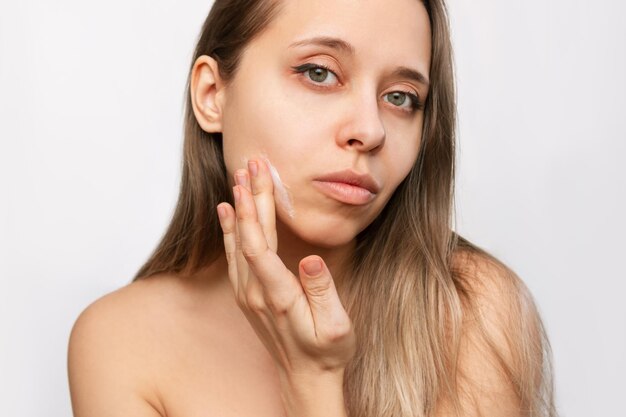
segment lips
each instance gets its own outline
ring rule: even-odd
[[[313,185],[328,196],[343,203],[354,205],[365,205],[372,201],[380,188],[370,175],[364,174],[359,174],[351,170],[345,170],[339,172],[331,173],[317,178],[313,181]]]
[[[380,188],[376,181],[368,174],[360,174],[348,169],[341,171],[330,173],[314,179],[318,181],[338,183],[342,183],[363,188],[374,194],[378,193]]]

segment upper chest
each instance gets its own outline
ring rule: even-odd
[[[167,417],[281,417],[285,415],[282,403],[279,377],[270,355],[245,318],[243,312],[232,309],[219,299],[198,308],[184,309],[174,312],[166,323],[161,323],[154,359],[156,380],[154,386]]]

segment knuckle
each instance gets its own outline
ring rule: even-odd
[[[227,252],[226,253],[227,262],[230,264],[231,264],[234,262],[236,262],[236,257],[235,253],[229,251]]]
[[[292,301],[280,296],[275,296],[268,299],[268,307],[274,316],[285,316],[290,310],[292,305]]]
[[[254,183],[255,187],[253,187],[253,194],[256,195],[264,193],[270,191],[273,185],[272,179],[269,175],[267,176],[257,176]]]
[[[320,297],[326,297],[329,293],[329,291],[332,287],[330,282],[325,280],[319,280],[309,283],[307,286],[307,293],[313,296]]]
[[[250,215],[244,208],[239,208],[237,211],[236,219],[239,226],[239,230],[241,230],[241,225],[245,224],[248,220]]]
[[[238,306],[240,309],[244,309],[247,308],[247,303],[245,299],[240,296],[236,297],[236,302]]]
[[[326,342],[330,344],[340,342],[352,336],[353,330],[351,323],[347,322],[338,322],[327,327],[322,333],[322,339]]]
[[[247,308],[251,311],[255,313],[260,313],[266,310],[266,305],[263,295],[255,291],[246,291],[245,297]]]
[[[241,249],[242,253],[247,260],[253,260],[258,259],[258,252],[255,248],[251,247],[248,245],[243,245]]]
[[[266,188],[264,183],[260,181],[259,181],[254,184],[255,186],[254,188],[253,186],[252,193],[255,198],[256,197],[265,193],[266,192]]]
[[[252,263],[254,263],[260,259],[264,254],[265,253],[265,249],[259,249],[258,247],[254,247],[250,245],[244,245],[241,250],[242,250],[242,253],[246,259]]]

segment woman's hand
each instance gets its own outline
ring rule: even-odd
[[[218,212],[223,233],[229,276],[239,306],[274,359],[279,370],[290,379],[297,378],[317,377],[322,373],[342,375],[347,364],[356,352],[356,338],[350,318],[341,303],[328,268],[319,256],[312,255],[302,259],[299,265],[299,277],[295,276],[284,264],[277,254],[277,239],[273,181],[266,160],[249,160],[248,170],[240,169],[235,174],[235,209],[228,203],[218,204]]]

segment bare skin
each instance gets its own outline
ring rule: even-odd
[[[283,276],[292,278],[289,296],[296,294],[302,259],[313,254],[322,258],[329,271],[336,271],[353,247],[355,236],[376,218],[416,161],[423,124],[423,112],[409,109],[412,99],[390,101],[394,92],[410,91],[425,101],[429,85],[395,71],[400,65],[421,73],[427,81],[430,62],[430,32],[428,16],[421,2],[410,0],[377,1],[329,0],[316,2],[290,1],[274,23],[247,48],[234,81],[226,86],[220,78],[214,59],[203,56],[195,62],[191,80],[192,105],[199,124],[207,132],[223,132],[224,157],[231,186],[235,173],[248,170],[244,161],[267,155],[289,185],[295,216],[266,187],[258,194],[249,186],[237,185],[258,213],[249,215],[261,224],[258,231],[245,233],[242,238],[262,238],[279,257]],[[239,283],[265,285],[274,274],[247,273],[245,258],[238,261],[239,271],[234,273],[225,258],[192,276],[161,275],[135,282],[95,302],[80,316],[72,332],[69,353],[69,377],[75,416],[199,417],[294,416],[310,417],[316,414],[296,414],[285,408],[284,364],[273,348],[283,338],[259,337],[269,327],[247,317]],[[320,194],[311,184],[316,176],[348,168],[370,174],[381,187],[371,203],[364,205],[349,205]],[[349,344],[339,354],[314,357],[292,349],[290,354],[305,370],[319,362],[341,364],[348,360]],[[355,53],[327,46],[312,45],[290,48],[291,42],[315,36],[330,36],[350,43]],[[324,81],[313,81],[308,74],[294,72],[293,67],[314,63],[332,67]],[[232,226],[223,222],[226,251],[233,241]],[[311,333],[311,320],[301,320],[296,327],[299,334]],[[244,211],[226,205],[230,219]],[[330,387],[330,397],[342,389],[339,384]],[[337,298],[327,304],[340,312]],[[264,292],[266,304],[275,293]],[[337,406],[337,414],[323,414],[328,417],[343,415]],[[294,155],[308,155],[296,160]]]
[[[96,301],[83,312],[75,324],[70,342],[69,373],[74,417],[92,416],[183,417],[195,416],[200,417],[286,417],[278,372],[271,356],[259,339],[236,302],[227,275],[208,281],[205,276],[226,265],[226,259],[221,259],[218,263],[194,276],[186,277],[160,275],[132,283]],[[520,416],[518,399],[511,390],[508,380],[484,362],[484,353],[470,344],[464,344],[459,365],[475,379],[485,391],[476,390],[482,415],[497,417]],[[481,272],[476,272],[477,281],[495,283],[481,300],[489,308],[484,313],[498,331],[506,319],[506,304],[502,303],[503,281],[486,266]],[[447,417],[453,415],[448,403],[442,402],[434,417]],[[475,405],[468,402],[467,417],[477,416]]]
[[[111,402],[106,407],[110,412],[118,409],[139,416],[225,416],[284,416],[277,370],[271,357],[255,333],[236,303],[228,277],[208,281],[197,276],[185,278],[163,275],[131,284],[99,300],[86,310],[76,324],[70,345],[70,378],[75,416],[95,415],[91,411],[100,401]],[[107,378],[91,378],[105,374],[112,375],[114,382]]]

